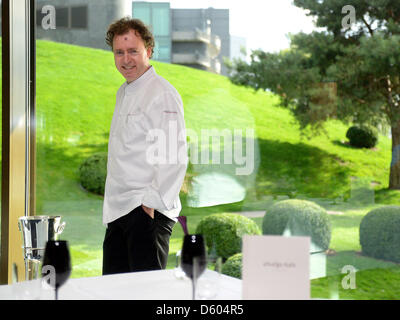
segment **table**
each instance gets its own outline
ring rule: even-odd
[[[173,269],[164,270],[128,273],[86,278],[69,279],[59,290],[59,299],[62,300],[190,300],[192,292],[191,282],[188,278],[180,279],[176,278]],[[4,285],[0,286],[0,300],[29,299],[33,299],[50,300],[54,299],[54,291],[48,286],[43,286],[39,280],[21,282],[11,285]],[[242,297],[242,281],[225,275],[220,275],[218,295],[212,299],[218,300],[240,300]],[[202,277],[214,276],[215,272],[210,270],[206,270]]]

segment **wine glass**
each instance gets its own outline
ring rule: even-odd
[[[200,300],[205,300],[214,299],[218,293],[221,279],[222,263],[222,257],[218,256],[214,256],[209,254],[207,257],[207,268],[205,272],[202,276],[198,281],[197,286],[197,294]]]
[[[199,276],[203,273],[206,268],[206,252],[205,247],[204,240],[203,236],[199,234],[190,235],[189,234],[184,236],[183,244],[181,254],[181,265],[182,269],[185,273],[192,281],[192,297],[194,301],[196,294],[196,282]]]
[[[63,285],[68,279],[71,273],[71,263],[69,250],[67,241],[61,240],[49,240],[46,245],[43,261],[42,274],[44,267],[48,266],[50,271],[50,278],[49,284],[54,287],[55,291],[55,300],[58,300],[58,291],[59,287]]]
[[[178,279],[183,279],[185,278],[185,274],[182,269],[181,266],[181,250],[178,250],[175,257],[176,259],[174,272],[174,276]]]

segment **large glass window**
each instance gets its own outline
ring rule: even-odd
[[[170,34],[170,29],[169,31],[170,23],[170,11],[168,6],[163,6],[159,7],[154,7],[152,13],[153,31],[155,36],[169,36]]]
[[[171,52],[171,48],[170,41],[167,39],[159,39],[155,41],[154,58],[155,60],[164,61],[170,61]]]
[[[155,45],[153,59],[157,61],[167,62],[171,62],[171,33],[170,29],[171,21],[171,12],[169,3],[154,3],[132,2],[132,16],[141,20],[146,24],[149,25],[153,33],[155,40]]]
[[[133,16],[151,25],[156,38],[155,56],[151,63],[159,74],[169,81],[179,92],[183,100],[189,147],[190,163],[180,194],[183,215],[187,217],[189,231],[194,234],[201,221],[212,214],[226,216],[227,221],[239,216],[243,219],[237,231],[241,232],[250,225],[258,230],[258,234],[295,235],[312,233],[314,237],[310,251],[311,297],[333,299],[395,299],[399,297],[399,257],[396,251],[384,255],[379,253],[398,247],[389,244],[392,239],[398,239],[398,230],[390,229],[390,221],[398,221],[398,209],[388,209],[400,203],[400,191],[389,187],[390,170],[397,158],[392,158],[392,137],[384,129],[384,125],[378,126],[377,143],[373,148],[358,148],[351,145],[346,134],[354,118],[348,123],[338,121],[335,114],[324,123],[324,133],[317,135],[307,129],[301,131],[301,122],[291,107],[280,108],[279,96],[268,89],[255,90],[237,83],[256,78],[246,73],[235,84],[225,76],[161,61],[171,61],[171,31],[191,31],[191,21],[201,21],[205,27],[211,21],[212,35],[217,34],[217,26],[234,33],[248,40],[249,49],[256,49],[258,45],[266,52],[282,51],[282,56],[296,48],[281,45],[275,31],[285,27],[282,21],[295,21],[293,17],[279,17],[280,21],[274,20],[275,25],[268,25],[266,21],[278,16],[274,10],[266,11],[262,4],[250,7],[230,5],[228,21],[225,12],[202,8],[187,13],[190,19],[181,19],[180,24],[169,20],[170,14],[164,7],[151,7],[149,3],[134,3]],[[105,229],[102,224],[103,184],[95,193],[87,186],[97,181],[82,182],[84,174],[93,169],[88,176],[104,178],[108,139],[116,92],[124,80],[115,68],[112,52],[102,47],[107,26],[119,17],[121,11],[111,12],[96,1],[89,1],[87,7],[75,7],[63,1],[68,8],[57,7],[62,1],[56,1],[56,29],[43,30],[41,21],[47,14],[37,13],[37,179],[36,214],[61,215],[67,225],[61,237],[69,241],[72,255],[73,277],[100,276],[102,263],[102,245]],[[346,84],[342,79],[320,79],[308,88],[303,108],[325,101],[325,106],[332,107]],[[370,212],[378,209],[391,215],[367,226],[367,236],[381,226],[387,236],[380,242],[361,244],[363,223]],[[177,223],[172,233],[167,269],[175,268],[176,253],[181,249],[183,230]],[[193,49],[190,54],[178,56],[190,66],[211,65],[211,58]],[[241,245],[224,258],[227,262],[236,253],[235,273],[228,274],[239,276]],[[221,49],[229,60],[229,38],[221,38]],[[229,249],[238,243],[216,239]],[[37,0],[38,13],[49,1]],[[252,29],[245,29],[242,20],[245,16]],[[318,117],[322,108],[304,116]],[[182,46],[193,48],[192,43],[181,40]],[[394,89],[399,83],[395,75],[392,82]],[[258,40],[250,35],[260,29]],[[253,70],[269,72],[260,65]],[[296,90],[289,84],[281,90]],[[216,49],[220,42],[212,38]],[[270,19],[265,18],[265,12],[270,12]],[[215,238],[226,236],[217,232]],[[297,17],[305,12],[296,11]],[[318,60],[315,65],[325,64]]]
[[[133,16],[143,21],[145,24],[150,25],[151,23],[151,8],[149,3],[133,3]]]

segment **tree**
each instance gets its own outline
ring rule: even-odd
[[[236,60],[229,66],[231,80],[235,83],[250,86],[256,89],[268,89],[280,96],[282,105],[291,109],[302,128],[309,127],[317,131],[323,128],[323,124],[326,120],[334,118],[347,122],[373,126],[383,124],[391,126],[392,142],[392,160],[390,166],[389,189],[400,189],[400,0],[353,0],[349,8],[349,0],[294,0],[294,5],[308,10],[308,15],[313,16],[317,27],[322,27],[326,30],[309,34],[300,33],[291,36],[291,49],[277,53],[267,53],[260,50],[252,51],[250,63]],[[354,15],[350,16],[352,7]]]

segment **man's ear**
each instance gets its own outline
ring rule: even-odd
[[[147,50],[147,56],[150,60],[152,53],[152,49],[154,48],[151,47],[149,47],[145,50]]]

